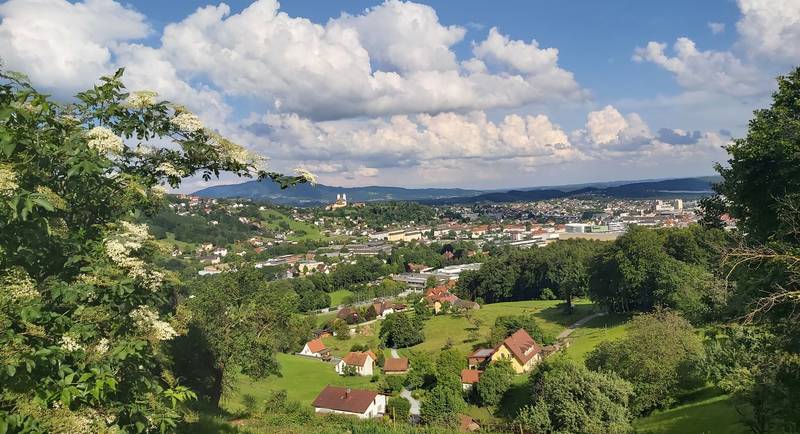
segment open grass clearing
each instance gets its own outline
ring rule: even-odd
[[[329,294],[331,300],[330,307],[336,307],[342,304],[344,299],[349,296],[353,294],[351,291],[344,289],[331,292]]]
[[[473,318],[481,320],[477,340],[470,340],[470,330],[473,326],[465,315],[437,315],[425,322],[425,342],[410,348],[414,350],[418,350],[438,352],[450,342],[457,349],[465,354],[485,341],[495,321],[499,316],[532,314],[538,321],[543,330],[554,337],[566,327],[581,318],[588,316],[594,312],[594,306],[589,300],[583,300],[576,302],[572,312],[568,313],[561,307],[562,302],[557,300],[534,300],[530,301],[507,302],[482,305],[478,311],[472,311]]]
[[[255,380],[243,375],[238,376],[235,384],[234,391],[223,396],[222,407],[227,411],[233,413],[245,410],[245,401],[251,397],[258,403],[263,402],[269,395],[271,391],[286,390],[289,400],[299,401],[302,405],[310,405],[322,389],[328,385],[344,386],[362,389],[373,389],[375,384],[370,382],[370,377],[354,376],[356,377],[341,376],[336,373],[333,364],[296,355],[278,354],[277,357],[281,367],[281,377],[272,376],[259,380]]]
[[[664,411],[660,411],[634,421],[634,426],[639,433],[680,434],[736,434],[750,432],[740,421],[740,417],[733,404],[729,395],[724,395],[712,387],[707,387],[693,394],[692,399],[686,403]]]
[[[583,362],[588,354],[603,341],[611,341],[620,339],[627,334],[626,324],[629,318],[628,316],[610,314],[595,318],[589,321],[573,331],[569,338],[570,346],[563,351],[564,356],[579,362]]]

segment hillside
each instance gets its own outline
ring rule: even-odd
[[[483,191],[452,188],[435,188],[411,189],[396,187],[373,186],[357,187],[336,187],[319,184],[313,186],[305,184],[283,190],[277,184],[270,182],[249,181],[241,184],[223,185],[206,188],[193,193],[198,196],[216,198],[247,198],[257,200],[264,200],[279,204],[312,206],[330,203],[335,199],[337,194],[346,194],[349,201],[354,202],[385,201],[395,200],[408,201],[420,201],[441,198],[462,197],[475,196]]]
[[[240,184],[223,185],[206,188],[193,193],[198,196],[216,198],[245,198],[267,201],[278,204],[302,206],[316,206],[332,202],[338,194],[346,194],[349,201],[354,202],[388,201],[392,200],[405,201],[413,201],[430,204],[447,204],[489,202],[527,202],[582,195],[591,195],[621,198],[670,198],[674,197],[695,198],[710,195],[711,185],[719,179],[712,177],[694,177],[653,181],[620,181],[546,187],[535,187],[507,190],[485,191],[454,188],[425,188],[419,189],[378,186],[352,187],[337,187],[318,184],[314,186],[305,184],[283,190],[276,184],[268,182],[251,181]]]

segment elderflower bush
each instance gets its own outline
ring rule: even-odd
[[[158,213],[166,187],[177,187],[185,176],[200,176],[208,180],[221,172],[276,181],[285,186],[313,179],[304,175],[286,176],[255,166],[262,159],[204,127],[202,122],[183,108],[157,99],[153,92],[128,92],[121,82],[122,69],[76,97],[74,104],[60,105],[34,90],[20,75],[0,72],[0,203],[0,324],[5,332],[0,333],[0,432],[120,432],[173,431],[187,412],[184,403],[195,395],[174,378],[164,345],[178,336],[181,313],[171,302],[172,290],[167,273],[152,265],[152,240],[146,226],[129,221],[134,215]],[[167,140],[175,146],[160,147]]]

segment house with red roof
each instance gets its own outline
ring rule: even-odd
[[[395,358],[389,358],[385,359],[383,368],[385,375],[402,375],[407,373],[409,368],[409,361],[407,357],[399,357]]]
[[[363,419],[380,417],[384,415],[386,410],[386,396],[375,391],[360,390],[340,387],[328,386],[321,391],[312,404],[316,413],[328,413],[350,415]]]
[[[480,376],[482,371],[475,369],[463,369],[461,372],[461,379],[462,389],[465,391],[471,390],[475,384],[479,382]]]
[[[360,350],[355,352],[350,352],[343,358],[339,362],[335,367],[336,372],[342,375],[348,374],[348,369],[353,369],[356,375],[367,376],[372,376],[373,374],[375,364],[377,361],[377,356],[371,351],[361,352]]]
[[[307,342],[304,346],[300,353],[302,355],[313,357],[323,358],[328,356],[330,352],[325,346],[321,339],[314,339]]]
[[[529,372],[543,357],[543,347],[539,344],[523,329],[520,329],[508,337],[499,345],[494,350],[491,356],[490,363],[505,359],[510,361],[511,365],[515,372],[520,373]]]

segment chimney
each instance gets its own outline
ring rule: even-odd
[[[348,399],[350,396],[351,392],[351,388],[347,388],[345,392],[345,399]]]

